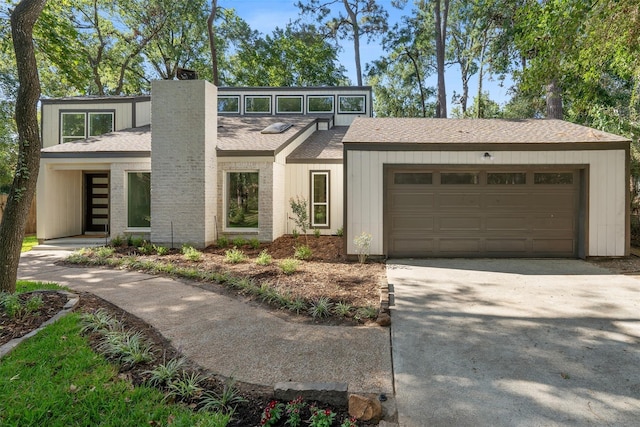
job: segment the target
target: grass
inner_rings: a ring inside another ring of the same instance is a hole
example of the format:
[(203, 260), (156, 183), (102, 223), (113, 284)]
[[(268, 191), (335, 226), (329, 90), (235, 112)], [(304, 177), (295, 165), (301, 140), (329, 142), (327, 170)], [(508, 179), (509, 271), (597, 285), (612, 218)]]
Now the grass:
[(32, 248), (38, 244), (38, 241), (36, 235), (28, 235), (23, 239), (21, 252), (27, 252), (31, 250), (32, 250)]
[(87, 341), (80, 333), (79, 314), (73, 313), (41, 331), (38, 335), (22, 343), (0, 363), (0, 384), (0, 425), (23, 426), (76, 426), (81, 425), (104, 426), (139, 425), (178, 426), (226, 426), (229, 417), (216, 413), (195, 413), (184, 406), (167, 404), (162, 393), (151, 387), (133, 387), (130, 382), (119, 379), (117, 370), (102, 357), (92, 351)]

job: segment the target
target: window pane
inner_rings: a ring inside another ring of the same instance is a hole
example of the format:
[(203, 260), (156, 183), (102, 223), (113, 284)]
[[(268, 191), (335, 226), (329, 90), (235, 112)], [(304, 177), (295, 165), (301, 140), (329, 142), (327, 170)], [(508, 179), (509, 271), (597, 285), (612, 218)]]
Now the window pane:
[(63, 142), (66, 139), (66, 141), (70, 140), (81, 139), (85, 138), (85, 113), (62, 113), (62, 137), (81, 137), (72, 139), (71, 138), (63, 138)]
[(405, 173), (394, 173), (394, 184), (398, 184), (402, 185), (406, 184), (421, 185), (425, 185), (432, 184), (432, 173), (426, 173), (409, 172)]
[(452, 184), (456, 185), (473, 184), (478, 184), (479, 180), (479, 175), (476, 173), (441, 173), (441, 184)]
[(227, 176), (228, 185), (227, 204), (227, 227), (234, 228), (258, 228), (258, 220), (259, 206), (258, 202), (259, 188), (259, 176), (258, 172), (230, 172)]
[(534, 180), (535, 184), (543, 184), (564, 185), (573, 183), (573, 173), (570, 172), (566, 173), (534, 173)]
[(526, 173), (487, 173), (487, 183), (491, 185), (514, 184), (526, 184)]
[(302, 97), (277, 97), (277, 113), (302, 113)]
[(218, 112), (227, 113), (240, 113), (239, 106), (239, 97), (235, 96), (218, 96)]
[(313, 174), (313, 203), (327, 203), (327, 190), (326, 186), (327, 176), (324, 174)]
[(365, 113), (365, 96), (339, 96), (339, 113)]
[(308, 109), (307, 107), (308, 112), (333, 112), (333, 96), (310, 96), (307, 101), (308, 103)]
[(89, 113), (89, 136), (96, 136), (111, 132), (113, 132), (113, 113)]
[(150, 173), (138, 172), (138, 173), (128, 173), (128, 227), (150, 227)]
[(245, 111), (251, 113), (255, 113), (259, 112), (264, 113), (270, 113), (271, 109), (271, 97), (245, 97)]
[(328, 225), (327, 209), (327, 205), (315, 205), (313, 209), (313, 225), (316, 226)]

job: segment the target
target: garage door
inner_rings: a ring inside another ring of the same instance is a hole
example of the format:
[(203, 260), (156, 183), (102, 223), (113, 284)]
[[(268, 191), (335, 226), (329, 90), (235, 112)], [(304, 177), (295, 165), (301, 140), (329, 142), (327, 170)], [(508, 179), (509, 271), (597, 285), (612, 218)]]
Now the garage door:
[(385, 245), (388, 256), (443, 257), (578, 257), (579, 241), (580, 170), (527, 169), (495, 170), (424, 169), (388, 168), (386, 174)]

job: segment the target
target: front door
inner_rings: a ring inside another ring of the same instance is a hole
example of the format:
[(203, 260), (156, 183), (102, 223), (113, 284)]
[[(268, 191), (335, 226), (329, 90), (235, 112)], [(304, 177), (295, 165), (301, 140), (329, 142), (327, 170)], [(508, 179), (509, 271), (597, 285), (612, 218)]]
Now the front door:
[(109, 173), (85, 173), (85, 198), (86, 202), (85, 209), (85, 231), (92, 232), (108, 232), (109, 214)]

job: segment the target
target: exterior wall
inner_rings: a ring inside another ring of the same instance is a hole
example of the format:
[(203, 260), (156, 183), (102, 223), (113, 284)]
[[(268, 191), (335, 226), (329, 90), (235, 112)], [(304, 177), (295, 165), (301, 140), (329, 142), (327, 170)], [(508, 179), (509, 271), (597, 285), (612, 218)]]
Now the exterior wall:
[(128, 198), (127, 179), (127, 173), (136, 171), (143, 172), (151, 172), (151, 160), (147, 158), (141, 161), (121, 163), (112, 163), (110, 173), (110, 237), (130, 234), (149, 238), (150, 229), (131, 229), (127, 227), (128, 209), (127, 202)]
[(214, 190), (217, 186), (217, 162), (216, 155), (217, 127), (217, 88), (204, 80), (180, 81), (155, 81), (152, 85), (153, 95), (157, 101), (152, 104), (153, 129), (151, 159), (152, 163), (151, 186), (151, 241), (162, 244), (178, 244), (188, 243), (201, 248), (211, 244), (217, 239), (214, 218), (217, 210)]
[(492, 165), (544, 165), (548, 164), (571, 165), (589, 165), (587, 178), (588, 191), (588, 241), (587, 256), (624, 256), (626, 251), (626, 168), (628, 159), (624, 150), (528, 151), (492, 151), (493, 159), (489, 163), (482, 159), (483, 152), (472, 151), (365, 151), (347, 150), (345, 160), (347, 177), (346, 201), (347, 205), (346, 224), (347, 254), (355, 254), (354, 237), (365, 231), (372, 234), (371, 255), (383, 255), (383, 219), (384, 177), (383, 164), (468, 165), (475, 165), (485, 168)]
[(82, 170), (56, 170), (45, 162), (41, 162), (39, 177), (37, 184), (37, 238), (41, 240), (61, 237), (78, 235), (82, 233), (83, 221), (83, 175)]
[(288, 217), (293, 217), (289, 204), (289, 200), (298, 196), (304, 197), (310, 206), (311, 198), (311, 185), (310, 181), (311, 177), (311, 171), (330, 171), (329, 184), (329, 214), (330, 212), (329, 222), (330, 228), (326, 229), (320, 229), (322, 235), (336, 234), (338, 230), (343, 227), (344, 178), (343, 171), (343, 165), (336, 163), (318, 163), (316, 164), (304, 163), (299, 164), (286, 164), (286, 182), (284, 204), (286, 207), (286, 215), (284, 215), (285, 227), (286, 233), (291, 233), (296, 226), (294, 221), (288, 219)]
[[(278, 173), (274, 173), (275, 166), (272, 157), (266, 157), (261, 161), (257, 158), (253, 158), (252, 161), (226, 161), (218, 163), (217, 180), (217, 207), (216, 215), (218, 219), (217, 224), (221, 234), (231, 237), (240, 236), (247, 238), (256, 238), (261, 241), (271, 241), (274, 237), (274, 214), (277, 209), (274, 199), (274, 193), (281, 192), (275, 185), (275, 181), (280, 180), (273, 175), (281, 175)], [(228, 229), (225, 227), (226, 221), (226, 173), (239, 171), (258, 171), (259, 175), (259, 187), (258, 200), (259, 208), (258, 222), (259, 228), (257, 232), (253, 231), (238, 229)]]
[[(115, 111), (115, 130), (120, 130), (130, 128), (134, 126), (133, 119), (133, 101), (123, 102), (90, 102), (90, 97), (87, 101), (74, 103), (65, 102), (57, 104), (49, 103), (42, 104), (42, 115), (41, 119), (42, 127), (42, 146), (45, 148), (56, 145), (60, 143), (60, 111), (75, 111), (79, 112), (90, 111)], [(136, 115), (136, 121), (135, 126), (140, 126), (149, 124), (150, 114), (144, 110), (150, 111), (150, 101), (137, 102)]]

